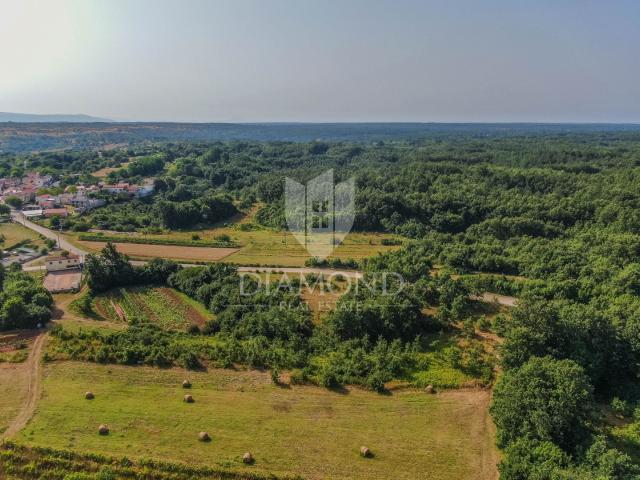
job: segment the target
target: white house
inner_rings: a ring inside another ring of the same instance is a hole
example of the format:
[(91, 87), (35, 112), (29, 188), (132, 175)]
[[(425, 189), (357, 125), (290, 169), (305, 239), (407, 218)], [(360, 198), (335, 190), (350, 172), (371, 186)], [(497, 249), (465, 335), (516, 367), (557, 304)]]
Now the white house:
[(65, 270), (76, 269), (80, 268), (82, 263), (80, 255), (69, 255), (67, 256), (51, 256), (46, 258), (45, 261), (46, 268), (48, 272)]

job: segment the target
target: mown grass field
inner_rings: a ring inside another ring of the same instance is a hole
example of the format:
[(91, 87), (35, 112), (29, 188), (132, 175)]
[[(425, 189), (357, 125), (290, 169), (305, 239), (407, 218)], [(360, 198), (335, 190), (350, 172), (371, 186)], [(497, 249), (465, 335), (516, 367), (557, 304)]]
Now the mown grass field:
[[(414, 390), (401, 390), (387, 396), (355, 389), (339, 393), (316, 387), (294, 386), (287, 388), (273, 386), (267, 373), (218, 370), (199, 373), (138, 367), (107, 366), (72, 362), (46, 364), (43, 395), (34, 418), (16, 438), (28, 444), (131, 457), (138, 455), (195, 464), (208, 464), (263, 472), (296, 473), (310, 479), (407, 479), (427, 478), (436, 480), (497, 479), (492, 429), (487, 410), (490, 392), (482, 390), (459, 390), (430, 395)], [(181, 383), (186, 376), (192, 381), (195, 404), (184, 404)], [(247, 468), (239, 461), (245, 451), (252, 451), (256, 464)], [(364, 444), (376, 454), (372, 459), (362, 459), (357, 452)], [(97, 435), (97, 425), (106, 423), (112, 431), (108, 436)], [(198, 442), (197, 434), (204, 430), (212, 436), (211, 443)], [(95, 401), (87, 401), (82, 394), (91, 389), (96, 395)]]
[(44, 245), (39, 234), (19, 224), (11, 222), (0, 223), (0, 235), (4, 235), (5, 240), (2, 246), (4, 250), (16, 244), (25, 240), (31, 240), (34, 245), (40, 246)]
[[(206, 247), (192, 247), (169, 245), (146, 244), (124, 243), (114, 243), (118, 251), (127, 255), (135, 259), (166, 258), (191, 262), (192, 261), (206, 261), (210, 262), (222, 260), (238, 250), (234, 248)], [(107, 242), (80, 241), (75, 242), (83, 248), (88, 250), (99, 251), (104, 248)]]
[(205, 309), (202, 305), (183, 294), (173, 289), (165, 287), (146, 287), (118, 288), (97, 296), (94, 300), (93, 309), (100, 317), (113, 322), (124, 322), (134, 319), (151, 321), (166, 329), (174, 329), (183, 330), (193, 324), (201, 326), (208, 320), (212, 318), (212, 314)]
[(8, 363), (2, 362), (0, 365), (0, 390), (3, 394), (0, 394), (0, 435), (4, 432), (8, 426), (10, 421), (15, 417), (25, 401), (28, 389), (28, 377), (24, 373), (23, 363)]
[[(118, 244), (118, 249), (134, 258), (147, 258), (155, 256), (192, 261), (222, 261), (236, 263), (242, 265), (273, 265), (289, 267), (303, 266), (311, 256), (290, 232), (273, 230), (259, 226), (251, 221), (251, 216), (246, 216), (229, 225), (201, 230), (185, 231), (178, 231), (162, 234), (133, 234), (132, 236), (152, 239), (156, 241), (164, 239), (168, 241), (192, 241), (192, 235), (198, 235), (202, 242), (215, 242), (223, 235), (228, 236), (233, 243), (239, 245), (239, 249), (169, 246), (145, 244)], [(382, 239), (398, 239), (394, 235), (376, 233), (353, 233), (348, 234), (343, 243), (336, 248), (330, 258), (353, 259), (357, 260), (372, 256), (378, 253), (397, 249), (401, 246), (382, 245)], [(78, 234), (69, 234), (70, 239), (82, 247), (97, 252), (104, 246), (101, 242), (79, 241)]]

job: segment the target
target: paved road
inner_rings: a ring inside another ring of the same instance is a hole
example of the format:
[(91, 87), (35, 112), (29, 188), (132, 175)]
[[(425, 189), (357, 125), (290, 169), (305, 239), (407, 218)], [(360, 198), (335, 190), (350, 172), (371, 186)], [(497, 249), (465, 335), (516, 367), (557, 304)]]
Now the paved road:
[[(306, 274), (312, 273), (319, 274), (323, 274), (328, 277), (339, 273), (350, 278), (362, 278), (362, 273), (358, 271), (348, 270), (343, 271), (339, 270), (304, 267), (272, 267), (250, 266), (240, 266), (237, 271), (244, 272), (269, 272), (273, 273)], [(68, 241), (61, 235), (50, 229), (36, 224), (28, 220), (19, 212), (12, 212), (11, 216), (13, 221), (33, 230), (49, 238), (59, 242), (61, 248), (77, 255), (84, 256), (91, 253), (87, 251), (75, 246)], [(37, 271), (44, 270), (44, 266), (23, 266), (23, 271)], [(135, 265), (142, 265), (147, 262), (142, 261), (131, 261)], [(202, 266), (196, 264), (182, 264), (183, 267), (189, 267)]]
[(69, 242), (61, 235), (59, 233), (47, 228), (36, 224), (26, 219), (23, 214), (12, 210), (11, 217), (13, 221), (22, 225), (42, 235), (59, 243), (61, 249), (69, 251), (71, 253), (83, 256), (90, 253), (73, 245)]
[[(338, 270), (303, 267), (272, 267), (250, 266), (240, 266), (237, 271), (244, 272), (268, 272), (272, 273), (305, 274), (313, 273), (316, 274), (322, 274), (328, 277), (339, 274), (343, 275), (350, 278), (362, 278), (362, 272), (350, 270), (346, 270), (342, 271)], [(21, 214), (12, 212), (12, 219), (17, 222), (49, 238), (58, 241), (58, 233), (29, 221), (25, 219)], [(506, 306), (511, 307), (515, 306), (517, 299), (513, 297), (509, 297), (488, 292), (486, 292), (482, 295), (473, 299), (488, 303), (496, 303)], [(60, 235), (60, 244), (62, 248), (76, 254), (83, 256), (89, 253), (71, 244)], [(38, 271), (43, 269), (42, 265), (34, 267), (23, 267), (23, 271)], [(199, 266), (200, 265), (192, 264), (181, 264), (184, 268)], [(138, 265), (142, 265), (147, 262), (139, 261), (133, 261), (132, 263)]]

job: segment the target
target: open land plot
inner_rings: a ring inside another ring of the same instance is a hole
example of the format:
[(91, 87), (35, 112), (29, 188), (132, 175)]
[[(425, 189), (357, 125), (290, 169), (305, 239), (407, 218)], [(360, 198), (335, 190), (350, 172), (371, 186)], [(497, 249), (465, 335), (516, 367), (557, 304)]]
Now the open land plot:
[[(430, 395), (414, 390), (402, 390), (386, 396), (356, 389), (344, 394), (309, 386), (276, 387), (265, 373), (212, 370), (208, 372), (186, 372), (178, 369), (164, 370), (142, 367), (107, 366), (74, 362), (54, 362), (46, 366), (43, 395), (34, 418), (16, 439), (34, 445), (74, 449), (119, 456), (141, 454), (145, 456), (198, 464), (222, 465), (254, 471), (299, 474), (311, 479), (496, 479), (492, 428), (487, 410), (490, 393), (483, 390), (459, 390)], [(194, 383), (191, 391), (196, 403), (184, 404), (181, 383), (186, 376)], [(250, 467), (243, 466), (239, 458), (246, 451), (252, 451), (257, 463)], [(372, 459), (362, 459), (357, 452), (364, 444), (376, 454)], [(205, 429), (212, 436), (211, 443), (199, 442), (196, 435)], [(96, 429), (103, 422), (112, 430), (108, 436), (98, 436)], [(96, 400), (86, 401), (82, 393), (92, 389)]]
[(49, 272), (46, 275), (43, 280), (43, 286), (50, 292), (64, 292), (79, 289), (81, 284), (82, 272), (79, 270), (73, 270)]
[(43, 245), (40, 235), (32, 230), (25, 227), (19, 224), (11, 222), (8, 222), (0, 224), (0, 234), (6, 238), (3, 247), (5, 249), (25, 240), (31, 240), (33, 244), (39, 246)]
[[(274, 265), (288, 267), (302, 267), (311, 256), (290, 232), (282, 232), (266, 229), (246, 231), (231, 227), (223, 227), (214, 229), (189, 232), (173, 232), (169, 234), (149, 235), (131, 235), (137, 238), (149, 238), (156, 242), (164, 239), (173, 241), (177, 240), (190, 241), (193, 234), (198, 234), (202, 241), (214, 241), (222, 235), (226, 235), (241, 248), (189, 247), (148, 244), (116, 243), (118, 250), (134, 257), (147, 258), (156, 256), (193, 261), (217, 261), (221, 260), (242, 265)], [(382, 245), (382, 239), (395, 237), (387, 234), (371, 233), (351, 233), (345, 238), (344, 242), (335, 249), (329, 258), (347, 259), (352, 258), (357, 260), (400, 248), (400, 246)], [(86, 249), (97, 251), (104, 247), (105, 242), (84, 241), (74, 240), (78, 245)]]
[[(167, 245), (144, 244), (122, 243), (115, 243), (116, 249), (120, 252), (135, 258), (143, 258), (145, 259), (158, 257), (178, 260), (193, 261), (218, 261), (223, 259), (236, 252), (239, 249), (231, 248), (203, 247), (190, 247)], [(88, 250), (99, 251), (106, 245), (106, 242), (77, 241), (77, 243), (83, 248)]]
[(8, 363), (2, 362), (0, 365), (0, 390), (2, 393), (0, 396), (0, 435), (6, 430), (12, 420), (16, 417), (26, 400), (28, 392), (28, 376), (24, 374), (24, 364), (20, 363)]
[(120, 166), (114, 167), (106, 167), (96, 171), (92, 173), (92, 176), (99, 178), (101, 178), (105, 177), (110, 173), (127, 167), (131, 162), (124, 162), (126, 163), (122, 163)]
[(212, 318), (212, 314), (207, 311), (204, 306), (175, 290), (167, 287), (132, 287), (130, 288), (118, 288), (97, 296), (94, 301), (93, 309), (100, 317), (113, 322), (124, 322), (134, 318), (153, 322), (167, 329), (184, 329), (193, 324), (203, 326), (206, 321)]

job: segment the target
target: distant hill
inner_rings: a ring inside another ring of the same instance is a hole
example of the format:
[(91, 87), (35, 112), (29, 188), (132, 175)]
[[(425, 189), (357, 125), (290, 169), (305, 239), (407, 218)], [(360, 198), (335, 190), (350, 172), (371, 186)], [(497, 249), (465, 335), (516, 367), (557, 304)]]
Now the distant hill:
[(18, 113), (0, 112), (0, 122), (36, 123), (64, 122), (73, 123), (109, 122), (112, 120), (81, 114), (30, 114)]
[[(490, 124), (388, 123), (264, 123), (242, 124), (220, 123), (160, 123), (139, 122), (121, 123), (117, 122), (101, 123), (94, 121), (44, 120), (53, 116), (37, 116), (40, 120), (29, 124), (25, 120), (0, 123), (0, 152), (28, 152), (50, 150), (100, 148), (111, 148), (149, 142), (166, 142), (187, 141), (202, 142), (235, 140), (240, 141), (285, 141), (300, 142), (317, 141), (340, 142), (358, 142), (419, 141), (423, 139), (448, 139), (460, 137), (508, 137), (550, 135), (562, 136), (588, 134), (640, 135), (640, 125), (624, 124)], [(76, 116), (63, 116), (69, 119)]]

